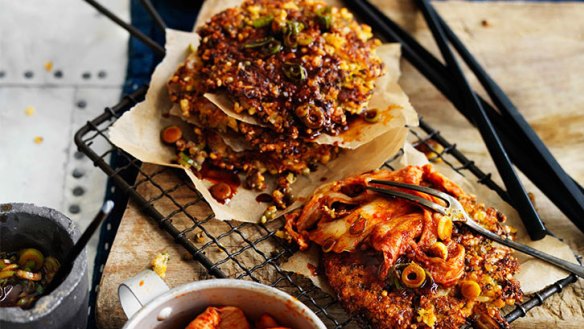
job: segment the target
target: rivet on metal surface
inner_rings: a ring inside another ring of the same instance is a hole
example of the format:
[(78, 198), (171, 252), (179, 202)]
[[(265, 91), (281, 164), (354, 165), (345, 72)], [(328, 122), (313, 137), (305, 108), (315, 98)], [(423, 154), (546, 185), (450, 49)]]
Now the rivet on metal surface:
[(5, 75), (5, 71), (0, 71), (0, 78), (3, 78)]
[(73, 171), (72, 176), (75, 178), (79, 178), (83, 177), (85, 173), (82, 169), (76, 168)]
[(90, 79), (91, 77), (91, 73), (87, 72), (85, 72), (82, 74), (82, 78), (86, 80)]
[(63, 76), (63, 72), (60, 70), (56, 70), (54, 73), (54, 77), (58, 79), (62, 78)]
[(103, 79), (107, 76), (107, 72), (103, 70), (102, 70), (98, 72), (98, 78)]
[(77, 102), (77, 106), (79, 109), (83, 109), (86, 108), (87, 104), (88, 103), (84, 100), (80, 100)]
[(74, 204), (69, 207), (69, 212), (73, 214), (77, 214), (81, 212), (81, 209), (79, 205), (75, 204)]
[(28, 79), (30, 79), (34, 77), (34, 73), (31, 71), (27, 71), (24, 73), (24, 77)]
[(77, 159), (83, 159), (85, 155), (81, 152), (77, 151), (74, 154), (74, 158)]
[(85, 193), (85, 189), (83, 187), (79, 186), (78, 186), (74, 188), (72, 192), (74, 196), (81, 196)]

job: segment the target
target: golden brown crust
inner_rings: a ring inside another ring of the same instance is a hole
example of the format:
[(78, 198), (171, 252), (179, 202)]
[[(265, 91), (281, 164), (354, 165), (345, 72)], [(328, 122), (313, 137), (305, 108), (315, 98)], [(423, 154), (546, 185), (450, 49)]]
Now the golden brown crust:
[(385, 290), (386, 283), (378, 278), (377, 271), (382, 261), (377, 254), (355, 253), (323, 253), (322, 261), (329, 284), (337, 294), (340, 302), (349, 313), (360, 316), (374, 327), (379, 329), (394, 328), (410, 324), (414, 314), (411, 305), (413, 301), (413, 295), (389, 294), (385, 296), (381, 293)]
[[(203, 135), (195, 140), (182, 140), (177, 143), (177, 150), (190, 149), (196, 144), (203, 147), (196, 151), (195, 169), (201, 166), (200, 160), (217, 167), (244, 173), (247, 186), (260, 190), (265, 189), (266, 173), (276, 176), (277, 186), (273, 196), (276, 205), (283, 209), (292, 197), (289, 190), (290, 175), (308, 174), (321, 164), (326, 164), (338, 156), (340, 148), (335, 145), (319, 145), (313, 139), (321, 133), (336, 134), (347, 129), (350, 121), (362, 115), (372, 94), (376, 79), (383, 74), (383, 64), (374, 51), (381, 42), (373, 38), (369, 27), (358, 24), (347, 10), (328, 7), (324, 2), (303, 0), (247, 0), (239, 7), (228, 9), (214, 16), (198, 30), (201, 40), (199, 47), (191, 53), (168, 82), (170, 99), (179, 107), (182, 117), (194, 119), (203, 127)], [(234, 101), (234, 111), (255, 117), (261, 125), (254, 125), (239, 121), (227, 115), (203, 96), (206, 93), (223, 93)], [(235, 152), (221, 142), (213, 143), (206, 138), (210, 130), (222, 134), (231, 133), (243, 138), (248, 150)], [(177, 157), (188, 162), (191, 155), (185, 152)]]
[(245, 111), (280, 133), (288, 132), (308, 137), (324, 132), (335, 135), (347, 127), (347, 114), (362, 113), (373, 91), (374, 82), (383, 72), (383, 64), (373, 51), (380, 43), (371, 37), (370, 30), (356, 23), (350, 13), (345, 9), (330, 8), (322, 1), (258, 0), (247, 0), (238, 8), (229, 9), (215, 16), (198, 30), (202, 42), (197, 50), (202, 62), (201, 76), (203, 85), (210, 92), (225, 91), (236, 103), (235, 111)]

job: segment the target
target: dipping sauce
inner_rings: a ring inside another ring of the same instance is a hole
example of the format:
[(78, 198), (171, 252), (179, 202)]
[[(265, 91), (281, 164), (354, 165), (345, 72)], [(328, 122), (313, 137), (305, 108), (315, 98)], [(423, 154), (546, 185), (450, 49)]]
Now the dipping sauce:
[(230, 200), (233, 195), (233, 192), (231, 188), (228, 184), (221, 182), (214, 184), (209, 190), (212, 196), (219, 202), (224, 204)]
[(219, 202), (224, 204), (229, 202), (230, 200), (235, 194), (241, 183), (240, 179), (237, 173), (210, 166), (210, 165), (204, 163), (200, 171), (198, 172), (202, 179), (205, 179), (215, 184), (210, 188), (211, 195)]
[(24, 309), (32, 307), (35, 301), (44, 294), (46, 288), (52, 280), (60, 267), (59, 261), (53, 257), (45, 257), (42, 252), (34, 248), (28, 248), (13, 252), (0, 252), (0, 307), (20, 307)]
[(262, 193), (256, 197), (256, 201), (262, 203), (271, 203), (273, 202), (273, 198), (271, 195), (266, 193)]

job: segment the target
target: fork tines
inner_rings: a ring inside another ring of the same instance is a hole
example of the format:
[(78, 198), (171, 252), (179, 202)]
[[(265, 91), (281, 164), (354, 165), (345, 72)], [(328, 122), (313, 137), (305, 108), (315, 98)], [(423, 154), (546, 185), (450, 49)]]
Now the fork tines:
[[(422, 205), (438, 212), (446, 216), (447, 208), (416, 195), (391, 189), (372, 186), (367, 185), (366, 189), (382, 194), (405, 199)], [(413, 190), (434, 196), (443, 200), (449, 205), (452, 197), (447, 194), (437, 190), (430, 188), (417, 185), (403, 183), (391, 181), (379, 180), (372, 180), (368, 183), (404, 188), (405, 189)]]

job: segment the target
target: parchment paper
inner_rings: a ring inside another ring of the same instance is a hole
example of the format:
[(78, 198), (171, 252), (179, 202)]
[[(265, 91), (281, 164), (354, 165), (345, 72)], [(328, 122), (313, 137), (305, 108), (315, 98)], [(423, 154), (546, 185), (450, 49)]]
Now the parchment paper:
[[(516, 241), (527, 245), (573, 263), (578, 263), (570, 247), (552, 236), (548, 236), (539, 241), (531, 241), (515, 209), (501, 199), (496, 192), (477, 182), (469, 180), (444, 164), (434, 164), (435, 168), (463, 188), (466, 193), (476, 195), (479, 202), (499, 210), (508, 217), (506, 224), (517, 229)], [(555, 282), (566, 277), (569, 273), (554, 266), (518, 252), (514, 252), (520, 263), (520, 269), (515, 278), (519, 280), (522, 290), (527, 294), (534, 293)], [(305, 252), (297, 252), (286, 262), (281, 266), (284, 270), (302, 275), (308, 278), (318, 287), (330, 294), (331, 290), (324, 275), (313, 275), (308, 265), (318, 267), (319, 259), (319, 253), (317, 248), (313, 246)], [(406, 143), (404, 147), (404, 154), (400, 159), (396, 169), (411, 165), (423, 165), (428, 163), (425, 155)]]
[(227, 115), (236, 119), (239, 121), (247, 123), (253, 125), (261, 126), (262, 127), (266, 127), (266, 125), (259, 123), (256, 118), (248, 114), (244, 113), (238, 113), (233, 110), (234, 104), (225, 94), (219, 94), (208, 93), (204, 94), (205, 99), (206, 98), (218, 107), (222, 111)]
[[(252, 148), (243, 140), (243, 139), (233, 133), (227, 132), (227, 133), (218, 134), (223, 140), (233, 151), (238, 152)], [(178, 105), (174, 104), (170, 110), (169, 114), (197, 127), (201, 127), (205, 126), (200, 122), (196, 116), (191, 116), (187, 117), (183, 116), (181, 111)]]
[(174, 72), (177, 66), (186, 56), (189, 43), (198, 44), (198, 38), (195, 34), (171, 30), (167, 30), (166, 37), (166, 57), (156, 68), (153, 74), (149, 88), (144, 101), (138, 104), (115, 122), (108, 132), (110, 140), (117, 146), (143, 162), (178, 168), (183, 167), (172, 163), (176, 156), (174, 149), (163, 144), (160, 139), (161, 130), (170, 124), (184, 125), (183, 121), (176, 117), (170, 117), (166, 118), (162, 116), (163, 111), (168, 113), (172, 106), (166, 90), (167, 81), (170, 77), (169, 72)]
[[(166, 56), (154, 71), (149, 89), (144, 101), (122, 116), (109, 130), (110, 139), (114, 144), (141, 161), (178, 168), (183, 168), (171, 162), (176, 158), (173, 148), (165, 145), (160, 141), (160, 130), (171, 124), (185, 125), (176, 118), (162, 118), (161, 113), (168, 113), (173, 106), (169, 99), (165, 84), (188, 54), (186, 49), (199, 47), (199, 37), (193, 33), (188, 33), (167, 29), (166, 34)], [(406, 125), (413, 126), (417, 125), (417, 116), (410, 105), (407, 97), (396, 83), (399, 77), (399, 49), (395, 46), (388, 46), (386, 51), (382, 51), (382, 55), (388, 57), (386, 65), (392, 74), (380, 81), (380, 86), (389, 91), (376, 98), (380, 106), (386, 101), (391, 105), (391, 120), (380, 130), (376, 132), (377, 137), (355, 149), (346, 150), (336, 159), (307, 176), (300, 176), (291, 187), (295, 196), (300, 200), (310, 195), (312, 191), (324, 181), (337, 180), (341, 178), (377, 168), (402, 147), (408, 132)], [(257, 202), (256, 197), (261, 193), (240, 188), (228, 204), (221, 204), (212, 197), (208, 189), (213, 185), (211, 182), (197, 178), (191, 170), (184, 170), (213, 210), (217, 219), (250, 222), (257, 222), (265, 210), (266, 205)], [(238, 5), (241, 1), (206, 1), (196, 25), (209, 19), (212, 15), (225, 8)], [(299, 206), (302, 202), (297, 201), (285, 211), (290, 211)], [(235, 142), (231, 141), (227, 143), (235, 147)]]

